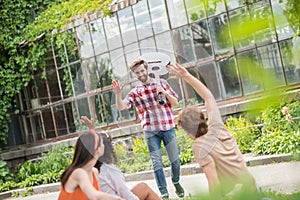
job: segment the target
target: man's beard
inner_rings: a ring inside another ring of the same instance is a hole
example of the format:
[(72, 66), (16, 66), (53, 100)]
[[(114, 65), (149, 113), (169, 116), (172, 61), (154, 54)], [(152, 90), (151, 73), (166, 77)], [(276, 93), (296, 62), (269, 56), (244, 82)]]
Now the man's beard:
[(143, 83), (146, 83), (148, 79), (148, 77), (149, 76), (145, 75), (140, 77), (137, 79)]

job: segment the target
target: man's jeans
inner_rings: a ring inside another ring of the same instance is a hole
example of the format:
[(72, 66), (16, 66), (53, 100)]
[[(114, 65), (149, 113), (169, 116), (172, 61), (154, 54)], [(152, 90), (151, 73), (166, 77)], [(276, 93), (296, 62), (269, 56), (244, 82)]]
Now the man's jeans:
[(168, 195), (167, 186), (163, 168), (161, 149), (161, 140), (164, 144), (168, 155), (169, 160), (171, 164), (171, 178), (173, 183), (179, 182), (180, 174), (180, 163), (178, 145), (176, 139), (176, 135), (174, 129), (172, 129), (165, 131), (144, 131), (146, 141), (152, 162), (153, 166), (155, 179), (158, 187), (162, 195)]

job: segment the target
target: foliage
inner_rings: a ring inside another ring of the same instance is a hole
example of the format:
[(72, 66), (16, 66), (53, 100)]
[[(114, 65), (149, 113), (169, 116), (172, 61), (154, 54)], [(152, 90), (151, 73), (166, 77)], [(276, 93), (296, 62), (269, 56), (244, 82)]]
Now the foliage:
[[(146, 142), (143, 136), (141, 137), (137, 137), (133, 139), (133, 154), (131, 155), (126, 152), (126, 148), (120, 144), (115, 145), (114, 148), (119, 160), (118, 166), (120, 170), (126, 173), (133, 173), (141, 171), (149, 170), (153, 169), (152, 164), (148, 150)], [(190, 162), (194, 160), (193, 152), (191, 147), (193, 142), (190, 138), (188, 138), (182, 129), (176, 131), (180, 154), (180, 160), (182, 165)], [(170, 162), (168, 158), (167, 153), (163, 144), (161, 149), (162, 155), (162, 161), (164, 167), (170, 167)]]
[[(240, 199), (247, 200), (261, 200), (265, 199), (280, 200), (298, 200), (300, 197), (300, 192), (296, 192), (292, 194), (283, 194), (272, 191), (263, 191), (260, 193), (253, 193), (249, 192), (245, 191), (247, 192), (239, 192), (232, 196), (227, 196), (221, 199), (226, 200), (242, 200)], [(185, 196), (184, 200), (199, 200), (197, 199), (206, 200), (218, 200), (221, 198), (219, 197), (212, 197), (205, 193), (200, 193), (192, 196), (186, 197)]]
[[(261, 113), (261, 115), (256, 118), (256, 123), (262, 124), (262, 132), (267, 132), (277, 130), (286, 131), (290, 132), (293, 131), (298, 131), (300, 126), (300, 120), (296, 117), (300, 117), (300, 101), (295, 101), (288, 103), (289, 100), (284, 100), (283, 103), (279, 103), (281, 104), (266, 107)], [(287, 109), (285, 114), (282, 112), (283, 108)]]
[[(116, 153), (120, 161), (117, 166), (121, 169), (120, 170), (126, 173), (133, 173), (135, 172), (148, 170), (152, 169), (152, 166), (150, 157), (144, 137), (137, 137), (133, 139), (133, 154), (130, 155), (129, 152), (125, 153), (126, 151), (125, 146), (124, 148), (125, 152), (121, 152), (117, 150)], [(123, 156), (126, 154), (126, 158)]]
[[(40, 182), (44, 182), (46, 181), (40, 178), (47, 178), (45, 177), (41, 177), (41, 175), (45, 174), (49, 174), (50, 176), (49, 181), (53, 179), (55, 179), (56, 174), (60, 174), (70, 163), (72, 158), (72, 154), (67, 152), (70, 152), (70, 148), (65, 146), (57, 146), (50, 151), (46, 153), (43, 153), (39, 159), (34, 162), (32, 161), (27, 161), (22, 164), (19, 169), (17, 175), (17, 180), (22, 181), (26, 181), (31, 183), (34, 184), (34, 180), (35, 178)], [(26, 182), (25, 185), (27, 184)]]
[(238, 117), (240, 118), (236, 118), (231, 116), (227, 119), (225, 124), (230, 132), (233, 134), (242, 153), (247, 153), (251, 152), (252, 148), (252, 146), (255, 141), (260, 135), (258, 129), (255, 125), (245, 118), (241, 116)]
[[(69, 50), (68, 42), (70, 41), (68, 32), (64, 32), (59, 34), (54, 34), (53, 29), (57, 32), (65, 30), (68, 23), (73, 23), (76, 18), (84, 15), (86, 20), (89, 14), (102, 12), (103, 16), (109, 15), (109, 10), (108, 6), (111, 0), (104, 1), (100, 0), (49, 0), (14, 0), (0, 4), (1, 15), (0, 18), (1, 23), (0, 26), (1, 30), (0, 37), (0, 92), (0, 103), (1, 107), (0, 112), (0, 140), (6, 142), (8, 130), (8, 124), (10, 121), (10, 115), (13, 111), (18, 112), (14, 98), (17, 93), (22, 89), (27, 86), (29, 82), (33, 77), (34, 72), (39, 69), (44, 70), (45, 62), (45, 57), (51, 46), (55, 42), (57, 49), (63, 49), (61, 45), (65, 44)], [(64, 55), (59, 57), (64, 60)]]
[(274, 130), (276, 131), (266, 133), (256, 141), (255, 142), (253, 146), (253, 152), (257, 154), (269, 155), (276, 154), (290, 153), (292, 152), (299, 151), (300, 143), (300, 132), (287, 132), (279, 130)]
[(0, 160), (0, 185), (1, 185), (7, 181), (11, 180), (12, 178), (12, 174), (10, 173), (8, 167), (7, 169), (7, 165), (6, 161)]
[(16, 182), (10, 181), (6, 182), (0, 186), (0, 192), (6, 191), (15, 188), (25, 188), (43, 184), (54, 183), (59, 182), (61, 175), (66, 168), (71, 162), (73, 152), (68, 146), (60, 145), (62, 146), (57, 146), (48, 152), (41, 155), (38, 159), (24, 162), (19, 168), (18, 172), (15, 178)]
[(285, 13), (290, 24), (294, 29), (295, 30), (297, 30), (295, 37), (299, 36), (300, 32), (300, 8), (299, 1), (297, 0), (288, 0), (286, 6)]
[(188, 137), (183, 130), (183, 129), (179, 128), (181, 129), (176, 130), (178, 146), (179, 146), (180, 155), (180, 159), (181, 165), (189, 163), (193, 161), (194, 161), (194, 155), (192, 149), (193, 140)]
[(269, 106), (262, 111), (261, 115), (257, 117), (256, 122), (257, 123), (261, 124), (262, 135), (255, 143), (253, 148), (253, 152), (259, 154), (271, 154), (288, 153), (298, 151), (300, 146), (300, 120), (296, 117), (300, 116), (300, 101), (295, 101), (288, 103), (282, 103), (278, 105)]
[(4, 182), (3, 184), (0, 184), (0, 192), (3, 192), (11, 190), (18, 187), (18, 184), (16, 182), (12, 181), (6, 181), (8, 182)]

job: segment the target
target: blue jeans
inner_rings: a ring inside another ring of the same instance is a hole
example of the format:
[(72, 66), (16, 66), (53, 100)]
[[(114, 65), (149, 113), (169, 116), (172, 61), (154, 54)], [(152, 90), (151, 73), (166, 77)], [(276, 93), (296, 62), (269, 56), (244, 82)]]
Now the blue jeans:
[(171, 178), (173, 183), (179, 182), (180, 174), (180, 162), (178, 146), (176, 139), (176, 135), (174, 129), (171, 129), (166, 131), (144, 131), (145, 138), (153, 165), (155, 179), (159, 190), (162, 195), (168, 195), (166, 180), (163, 169), (162, 157), (161, 150), (161, 142), (163, 142), (165, 146), (171, 166)]

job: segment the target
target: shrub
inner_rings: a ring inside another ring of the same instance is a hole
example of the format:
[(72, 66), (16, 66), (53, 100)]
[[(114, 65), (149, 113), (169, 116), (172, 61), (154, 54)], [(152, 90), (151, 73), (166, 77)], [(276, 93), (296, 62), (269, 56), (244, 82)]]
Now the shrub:
[(289, 103), (282, 103), (276, 106), (270, 106), (263, 110), (260, 116), (256, 118), (256, 122), (261, 124), (262, 135), (255, 143), (253, 147), (253, 152), (259, 154), (271, 154), (290, 153), (294, 152), (299, 151), (300, 141), (300, 120), (296, 117), (300, 116), (300, 101), (296, 101)]
[(227, 120), (225, 124), (230, 132), (233, 134), (240, 149), (242, 153), (247, 153), (251, 152), (252, 145), (253, 145), (255, 141), (260, 135), (257, 127), (252, 123), (245, 118), (241, 116), (237, 118), (230, 116)]
[(1, 185), (7, 181), (12, 180), (13, 175), (10, 173), (8, 167), (7, 169), (7, 165), (6, 161), (0, 160), (0, 185)]
[(180, 128), (176, 130), (178, 146), (179, 146), (180, 155), (180, 159), (181, 165), (194, 161), (194, 155), (192, 150), (192, 146), (194, 141), (185, 134), (184, 130)]
[(270, 106), (264, 109), (261, 113), (261, 115), (256, 118), (256, 123), (262, 125), (262, 132), (265, 133), (278, 130), (291, 132), (298, 131), (300, 126), (300, 121), (298, 117), (300, 116), (300, 101), (294, 101), (296, 102), (286, 103), (282, 103), (276, 106)]
[(46, 153), (43, 153), (39, 158), (34, 161), (27, 161), (22, 164), (19, 168), (17, 175), (17, 180), (19, 181), (23, 181), (34, 175), (38, 175), (37, 176), (49, 173), (60, 173), (68, 167), (70, 163), (72, 158), (72, 154), (69, 147), (62, 145), (63, 146), (58, 146)]
[(278, 130), (274, 130), (274, 131), (266, 133), (255, 142), (253, 148), (253, 153), (260, 154), (268, 154), (266, 155), (277, 154), (288, 153), (295, 152), (299, 150), (300, 140), (300, 133), (298, 132), (290, 132)]

